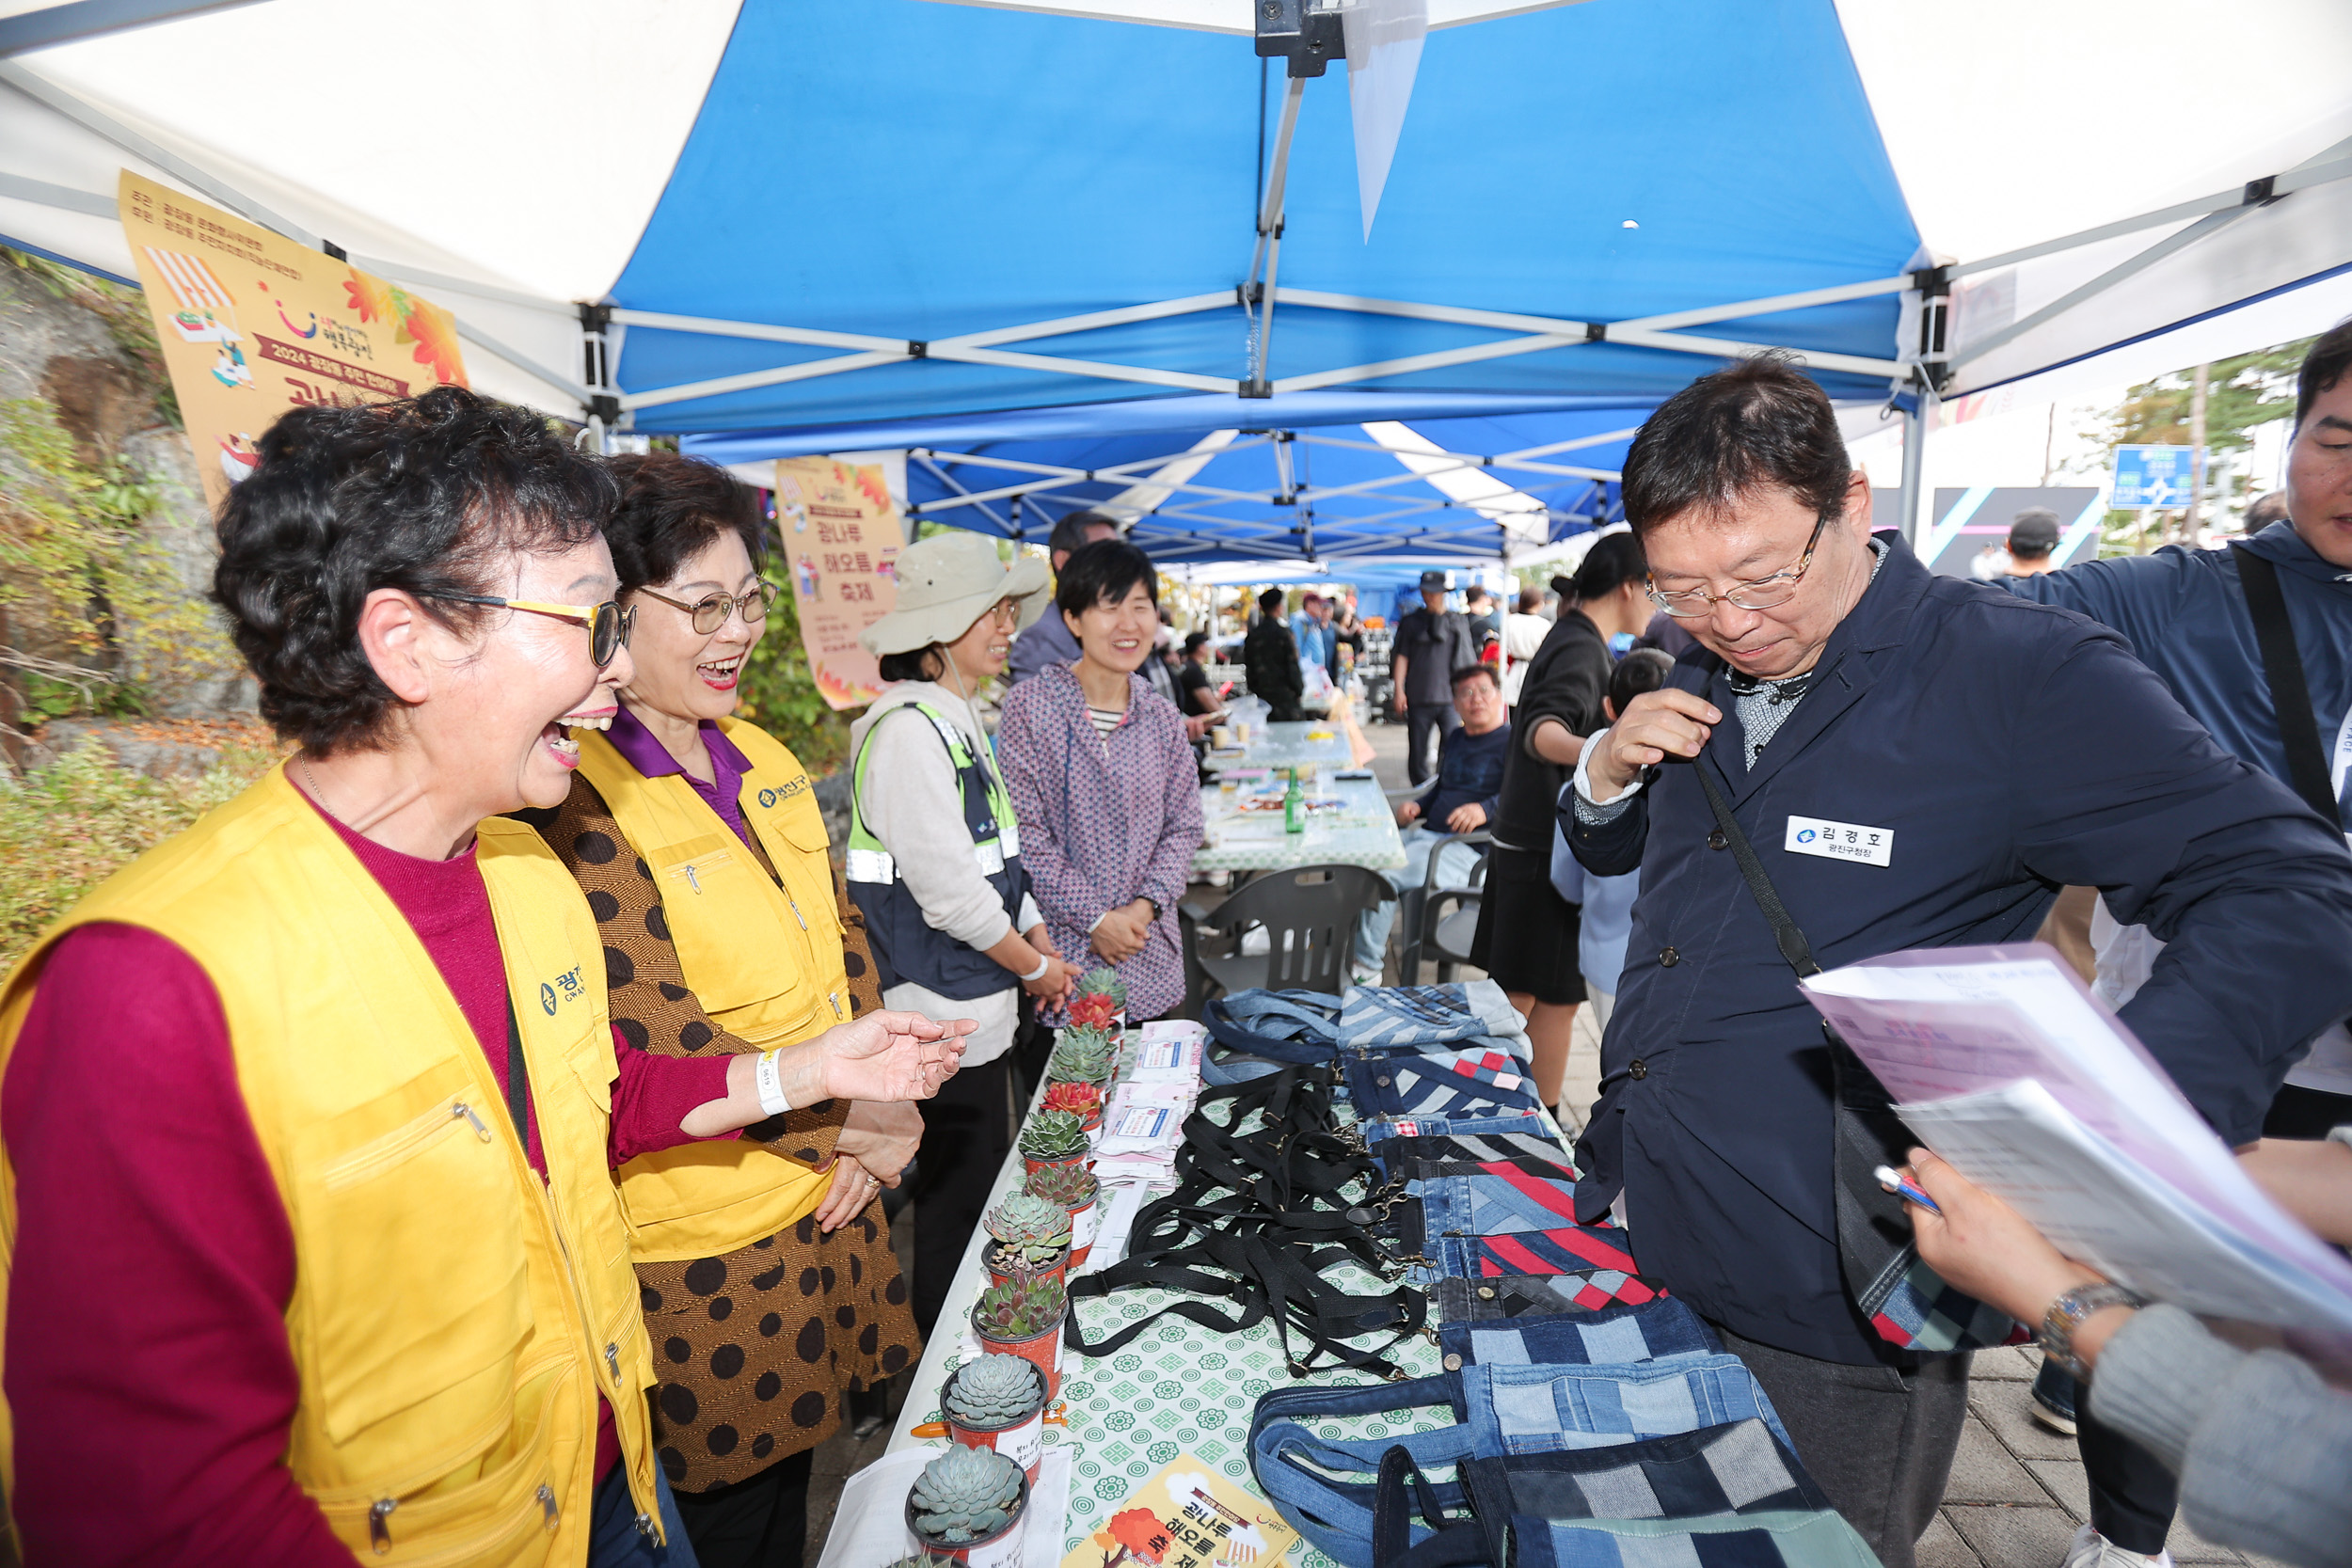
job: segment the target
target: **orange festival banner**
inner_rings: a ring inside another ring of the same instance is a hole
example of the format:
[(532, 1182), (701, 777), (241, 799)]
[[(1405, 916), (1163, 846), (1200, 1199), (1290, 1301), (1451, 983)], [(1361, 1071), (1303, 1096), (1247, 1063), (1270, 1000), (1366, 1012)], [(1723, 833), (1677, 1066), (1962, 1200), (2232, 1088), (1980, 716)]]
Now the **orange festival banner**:
[(119, 180), (119, 208), (211, 507), (258, 462), (257, 439), (288, 407), (368, 403), (414, 395), (438, 384), (467, 385), (454, 320), (449, 312), (387, 281), (259, 226), (124, 170)]
[(824, 699), (835, 711), (866, 705), (882, 693), (877, 659), (858, 643), (859, 633), (896, 607), (895, 564), (905, 532), (882, 464), (854, 464), (819, 456), (777, 459), (775, 495), (777, 528), (812, 675)]

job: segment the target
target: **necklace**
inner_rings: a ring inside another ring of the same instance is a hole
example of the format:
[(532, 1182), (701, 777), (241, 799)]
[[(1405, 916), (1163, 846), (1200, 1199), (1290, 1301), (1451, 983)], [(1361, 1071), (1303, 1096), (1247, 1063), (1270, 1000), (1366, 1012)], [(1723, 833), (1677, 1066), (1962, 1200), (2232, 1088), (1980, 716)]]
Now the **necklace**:
[(311, 799), (321, 811), (340, 823), (342, 819), (325, 800), (324, 793), (308, 761), (307, 752), (296, 752), (294, 759), (301, 771)]

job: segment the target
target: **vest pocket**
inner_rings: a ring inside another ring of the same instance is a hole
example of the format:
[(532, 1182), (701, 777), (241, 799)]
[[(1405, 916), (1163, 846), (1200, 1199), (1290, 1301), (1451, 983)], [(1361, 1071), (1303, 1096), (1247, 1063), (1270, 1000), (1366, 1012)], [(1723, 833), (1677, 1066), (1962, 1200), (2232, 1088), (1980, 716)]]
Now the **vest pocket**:
[[(548, 1541), (573, 1509), (582, 1513), (572, 1525), (574, 1540), (584, 1534), (589, 1497), (571, 1495), (578, 1446), (593, 1443), (594, 1433), (573, 1411), (582, 1371), (575, 1360), (526, 1382), (524, 1403), (535, 1411), (512, 1455), (494, 1459), (480, 1479), (401, 1492), (386, 1486), (346, 1488), (313, 1494), (330, 1528), (362, 1562), (383, 1562), (389, 1568), (453, 1568), (456, 1564), (539, 1564), (548, 1560)], [(560, 1428), (571, 1438), (561, 1452), (555, 1440)]]
[(306, 1128), (294, 1139), (288, 1165), (289, 1209), (301, 1269), (290, 1323), (320, 1423), (345, 1473), (425, 1474), (494, 1440), (512, 1417), (514, 1360), (530, 1323), (529, 1282), (513, 1133), (502, 1104), (478, 1105), (482, 1087), (461, 1060), (450, 1056), (401, 1085)]

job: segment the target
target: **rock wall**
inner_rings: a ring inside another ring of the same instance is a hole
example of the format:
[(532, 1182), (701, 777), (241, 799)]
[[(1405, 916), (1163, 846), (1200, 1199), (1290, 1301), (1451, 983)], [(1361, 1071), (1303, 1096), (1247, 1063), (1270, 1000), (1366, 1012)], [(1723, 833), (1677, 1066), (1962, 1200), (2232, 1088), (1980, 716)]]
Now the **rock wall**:
[[(133, 293), (72, 288), (69, 274), (46, 275), (0, 261), (0, 400), (41, 399), (84, 467), (102, 470), (118, 460), (155, 496), (139, 525), (164, 551), (165, 568), (182, 607), (203, 602), (215, 556), (212, 526), (186, 436), (168, 419), (160, 368), (141, 356), (135, 341), (145, 303)], [(162, 678), (135, 667), (135, 656), (73, 656), (71, 661), (103, 668), (132, 659), (134, 667), (115, 671), (143, 685), (147, 710), (158, 717), (201, 717), (251, 710), (252, 689), (207, 610), (195, 666)], [(26, 653), (59, 657), (61, 649), (40, 646), (39, 634), (13, 621), (7, 633), (10, 646)], [(22, 454), (0, 449), (0, 485), (25, 481)], [(117, 641), (130, 649), (140, 642), (134, 625)]]

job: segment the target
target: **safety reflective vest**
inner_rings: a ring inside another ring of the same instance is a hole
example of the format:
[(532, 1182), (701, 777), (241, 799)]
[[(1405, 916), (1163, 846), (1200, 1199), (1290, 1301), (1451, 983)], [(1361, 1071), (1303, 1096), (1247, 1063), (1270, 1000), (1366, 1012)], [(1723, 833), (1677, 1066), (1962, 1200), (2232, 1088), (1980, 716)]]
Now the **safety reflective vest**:
[[(886, 713), (868, 732), (854, 765), (850, 833), (846, 874), (850, 896), (862, 911), (884, 988), (909, 980), (945, 997), (966, 1000), (995, 994), (1020, 983), (1001, 964), (932, 927), (898, 874), (894, 855), (865, 826), (860, 803), (866, 784), (867, 752), (874, 732), (892, 716)], [(1020, 863), (1017, 818), (1002, 782), (976, 755), (954, 722), (927, 704), (903, 705), (926, 717), (941, 736), (961, 782), (965, 822), (977, 867), (1002, 896), (1008, 918), (1016, 923), (1028, 882)]]
[[(725, 719), (719, 726), (752, 765), (739, 784), (739, 806), (777, 874), (773, 879), (680, 773), (647, 779), (597, 732), (579, 732), (581, 771), (601, 796), (655, 881), (686, 984), (718, 1026), (762, 1048), (796, 1043), (850, 1017), (843, 942), (822, 818), (804, 769), (788, 750), (752, 725)], [(747, 1138), (691, 1144), (634, 1159), (617, 1172), (640, 1261), (680, 1261), (724, 1255), (774, 1234), (816, 1210), (831, 1179)]]
[[(200, 964), (220, 998), (242, 1094), (286, 1210), (297, 1267), (285, 1322), (300, 1386), (285, 1464), (360, 1561), (493, 1564), (580, 1563), (587, 1551), (598, 1395), (611, 1405), (642, 1528), (660, 1533), (646, 1390), (655, 1381), (625, 1221), (607, 1166), (614, 1063), (598, 934), (576, 881), (534, 832), (497, 817), (480, 825), (477, 856), (492, 909), (548, 1175), (532, 1171), (478, 1039), (412, 928), (368, 871), (284, 777), (283, 768), (114, 876), (78, 904), (9, 976), (0, 995), (0, 1071), (14, 1044), (54, 942), (78, 925), (109, 920), (155, 930)], [(0, 1214), (9, 1246), (16, 1232), (14, 1170), (0, 1165)]]

